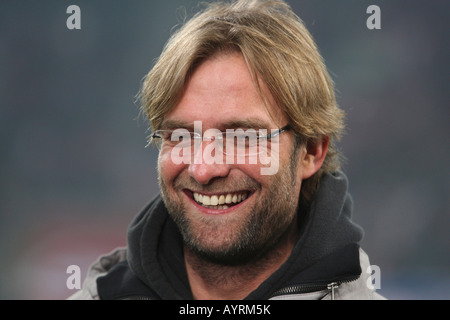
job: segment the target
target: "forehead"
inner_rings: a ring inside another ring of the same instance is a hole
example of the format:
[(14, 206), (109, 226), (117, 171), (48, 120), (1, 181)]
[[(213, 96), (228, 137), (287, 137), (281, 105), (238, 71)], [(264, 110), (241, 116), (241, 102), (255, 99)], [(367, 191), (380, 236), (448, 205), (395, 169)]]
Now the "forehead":
[(196, 68), (188, 82), (180, 101), (174, 109), (164, 117), (163, 127), (168, 123), (180, 123), (191, 124), (195, 121), (202, 121), (204, 128), (211, 127), (220, 129), (224, 127), (255, 124), (260, 127), (275, 128), (285, 125), (287, 121), (286, 117), (281, 113), (273, 97), (264, 82), (258, 81), (264, 100), (256, 86), (242, 54), (238, 53), (228, 53), (217, 55), (206, 60)]

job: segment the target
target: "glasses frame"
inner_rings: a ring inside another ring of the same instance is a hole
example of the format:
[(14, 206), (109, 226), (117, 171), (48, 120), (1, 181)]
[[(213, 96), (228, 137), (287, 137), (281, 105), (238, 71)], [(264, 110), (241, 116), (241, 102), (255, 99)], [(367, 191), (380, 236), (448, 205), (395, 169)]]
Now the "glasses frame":
[[(155, 144), (160, 151), (164, 142), (161, 133), (170, 131), (171, 132), (175, 131), (177, 129), (172, 129), (174, 130), (157, 130), (153, 132), (150, 136), (151, 139), (149, 144)], [(272, 132), (264, 136), (259, 136), (258, 139), (262, 139), (269, 140), (282, 134), (283, 133), (288, 131), (292, 129), (292, 127), (288, 124), (278, 129), (274, 132)], [(216, 136), (208, 137), (204, 137), (200, 134), (196, 132), (192, 132), (188, 132), (194, 135), (193, 136), (198, 138), (199, 141), (212, 141), (216, 140)], [(160, 143), (155, 140), (157, 139), (161, 139)], [(222, 135), (227, 133), (222, 132)], [(225, 151), (224, 154), (228, 154)]]

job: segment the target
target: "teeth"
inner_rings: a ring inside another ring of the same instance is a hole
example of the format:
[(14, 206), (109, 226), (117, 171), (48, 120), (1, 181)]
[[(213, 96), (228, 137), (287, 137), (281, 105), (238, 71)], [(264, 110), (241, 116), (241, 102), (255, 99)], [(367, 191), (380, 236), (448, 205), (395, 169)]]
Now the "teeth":
[(247, 193), (231, 194), (232, 193), (218, 195), (208, 196), (209, 195), (204, 195), (194, 192), (193, 195), (194, 199), (197, 203), (201, 204), (206, 207), (210, 208), (219, 209), (225, 209), (229, 207), (225, 204), (229, 204), (233, 203), (236, 204), (244, 201), (247, 197)]
[(210, 205), (211, 203), (211, 198), (209, 196), (203, 195), (202, 200), (200, 200), (203, 204), (204, 205)]

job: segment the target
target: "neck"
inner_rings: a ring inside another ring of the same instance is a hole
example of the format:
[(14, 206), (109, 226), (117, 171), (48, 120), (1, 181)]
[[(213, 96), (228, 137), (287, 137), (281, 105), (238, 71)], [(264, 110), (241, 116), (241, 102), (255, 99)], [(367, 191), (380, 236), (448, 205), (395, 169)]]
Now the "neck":
[(245, 298), (281, 266), (289, 257), (295, 245), (299, 233), (296, 221), (280, 240), (276, 246), (260, 259), (251, 262), (244, 265), (232, 266), (216, 264), (205, 260), (199, 257), (188, 248), (184, 247), (185, 253), (185, 262), (188, 277), (194, 299), (199, 300), (240, 300)]

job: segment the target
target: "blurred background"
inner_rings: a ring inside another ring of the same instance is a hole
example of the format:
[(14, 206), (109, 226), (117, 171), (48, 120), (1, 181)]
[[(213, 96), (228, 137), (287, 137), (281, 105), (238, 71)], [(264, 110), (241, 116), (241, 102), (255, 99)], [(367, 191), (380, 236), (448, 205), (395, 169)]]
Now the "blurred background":
[[(68, 265), (80, 265), (83, 280), (91, 262), (100, 255), (126, 243), (126, 229), (131, 220), (158, 190), (156, 175), (157, 153), (146, 147), (147, 123), (139, 114), (136, 98), (142, 79), (151, 68), (175, 26), (198, 11), (198, 2), (191, 0), (163, 1), (126, 0), (24, 1), (0, 1), (0, 299), (64, 299), (74, 292), (66, 288)], [(343, 169), (348, 175), (354, 202), (354, 220), (366, 229), (362, 246), (381, 271), (381, 294), (391, 299), (450, 299), (450, 225), (449, 75), (449, 40), (448, 25), (450, 2), (441, 0), (405, 0), (387, 1), (344, 0), (290, 0), (289, 4), (302, 19), (316, 40), (335, 83), (340, 106), (348, 113), (348, 130), (340, 146), (347, 159)], [(81, 30), (68, 30), (66, 8), (73, 3), (81, 8)], [(368, 30), (366, 8), (374, 3), (381, 8), (381, 30)]]

